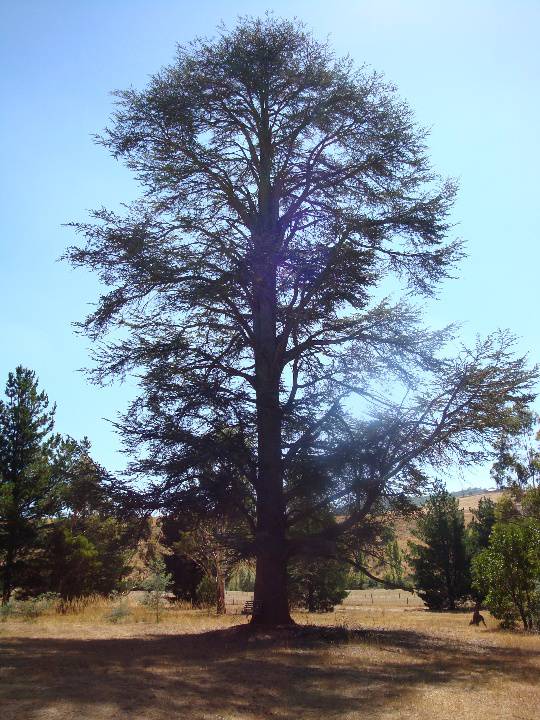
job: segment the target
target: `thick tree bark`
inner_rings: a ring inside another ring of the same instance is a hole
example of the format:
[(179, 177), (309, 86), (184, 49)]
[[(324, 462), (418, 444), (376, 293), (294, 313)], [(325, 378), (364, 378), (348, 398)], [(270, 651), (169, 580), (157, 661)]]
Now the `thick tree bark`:
[(289, 612), (287, 586), (287, 549), (285, 507), (284, 503), (281, 452), (281, 412), (277, 384), (270, 392), (261, 392), (258, 398), (258, 451), (259, 469), (257, 487), (257, 523), (256, 546), (257, 558), (254, 603), (255, 611), (252, 617), (253, 624), (279, 625), (293, 623)]
[[(273, 457), (260, 456), (259, 488), (257, 502), (257, 535), (256, 539), (257, 555), (253, 623), (267, 625), (280, 625), (293, 623), (289, 611), (287, 585), (287, 545), (285, 529), (285, 518), (280, 458), (274, 448)], [(263, 429), (272, 424), (272, 419), (267, 417), (262, 420)], [(271, 450), (265, 445), (270, 444), (267, 430), (267, 436), (261, 444), (265, 450)]]

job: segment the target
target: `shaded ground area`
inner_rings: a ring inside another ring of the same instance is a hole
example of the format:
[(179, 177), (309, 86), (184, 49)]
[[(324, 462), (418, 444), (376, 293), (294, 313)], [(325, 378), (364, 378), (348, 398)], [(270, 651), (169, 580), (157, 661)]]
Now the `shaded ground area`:
[(347, 627), (309, 626), (273, 635), (253, 634), (244, 626), (180, 634), (157, 627), (135, 637), (77, 639), (75, 627), (71, 637), (14, 636), (0, 638), (0, 707), (2, 720), (87, 719), (124, 718), (208, 720), (271, 718), (449, 718), (536, 718), (540, 710), (540, 644), (526, 637), (524, 644), (508, 643), (503, 635), (473, 633), (466, 639), (433, 634), (420, 629), (399, 627), (351, 629)]

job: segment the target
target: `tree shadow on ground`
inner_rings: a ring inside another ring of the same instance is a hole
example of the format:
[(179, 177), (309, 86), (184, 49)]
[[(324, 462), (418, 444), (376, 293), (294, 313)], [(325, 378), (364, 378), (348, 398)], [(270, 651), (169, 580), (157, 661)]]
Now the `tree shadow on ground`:
[(80, 640), (68, 639), (10, 639), (0, 644), (0, 697), (3, 720), (52, 718), (128, 718), (197, 720), (239, 718), (311, 718), (374, 717), (389, 706), (410, 696), (420, 687), (451, 685), (458, 691), (494, 681), (496, 677), (537, 682), (539, 651), (476, 645), (405, 630), (368, 630), (350, 631), (341, 628), (305, 627), (270, 634), (250, 632), (245, 626), (196, 634), (158, 635), (129, 639)]

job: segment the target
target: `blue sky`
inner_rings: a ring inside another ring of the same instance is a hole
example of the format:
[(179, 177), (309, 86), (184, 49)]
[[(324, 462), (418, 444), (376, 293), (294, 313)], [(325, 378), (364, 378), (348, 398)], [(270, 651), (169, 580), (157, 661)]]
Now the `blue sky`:
[[(105, 126), (112, 109), (111, 90), (144, 85), (148, 76), (173, 59), (176, 43), (184, 43), (199, 35), (212, 35), (220, 20), (231, 26), (239, 15), (274, 11), (277, 16), (302, 18), (320, 39), (328, 37), (338, 54), (350, 54), (354, 60), (384, 73), (411, 105), (420, 123), (431, 128), (430, 151), (436, 170), (459, 179), (460, 189), (453, 216), (457, 234), (467, 242), (468, 257), (462, 262), (458, 278), (443, 285), (437, 302), (426, 306), (427, 321), (434, 327), (459, 320), (466, 343), (497, 328), (509, 328), (520, 337), (519, 348), (537, 362), (540, 358), (538, 313), (540, 145), (539, 141), (540, 7), (539, 0), (478, 0), (443, 2), (436, 0), (334, 0), (328, 3), (296, 2), (142, 0), (0, 0), (0, 164), (0, 386), (17, 363), (35, 369), (50, 398), (58, 403), (57, 430), (92, 440), (95, 458), (114, 471), (124, 466), (117, 437), (104, 418), (114, 418), (134, 393), (134, 385), (95, 388), (77, 370), (89, 364), (88, 340), (73, 333), (72, 322), (82, 319), (100, 290), (94, 277), (56, 261), (74, 236), (62, 223), (87, 218), (87, 210), (104, 204), (113, 208), (136, 197), (138, 188), (126, 170), (93, 143), (91, 135)], [(456, 489), (470, 483), (490, 485), (486, 469), (480, 469), (450, 483)]]

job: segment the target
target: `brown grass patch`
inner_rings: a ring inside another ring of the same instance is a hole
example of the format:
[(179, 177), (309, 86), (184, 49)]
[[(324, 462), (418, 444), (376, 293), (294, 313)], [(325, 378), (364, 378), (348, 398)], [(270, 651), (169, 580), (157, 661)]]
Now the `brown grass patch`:
[(84, 616), (50, 616), (34, 624), (11, 620), (0, 626), (0, 707), (2, 720), (99, 720), (106, 719), (257, 720), (261, 718), (338, 718), (436, 720), (537, 718), (540, 707), (540, 637), (500, 632), (488, 616), (488, 630), (468, 627), (469, 614), (434, 614), (419, 610), (379, 607), (322, 615), (299, 614), (296, 619), (302, 625), (290, 632), (252, 634), (238, 615), (219, 618), (205, 612), (168, 609), (163, 623), (157, 626), (146, 619), (114, 625)]

